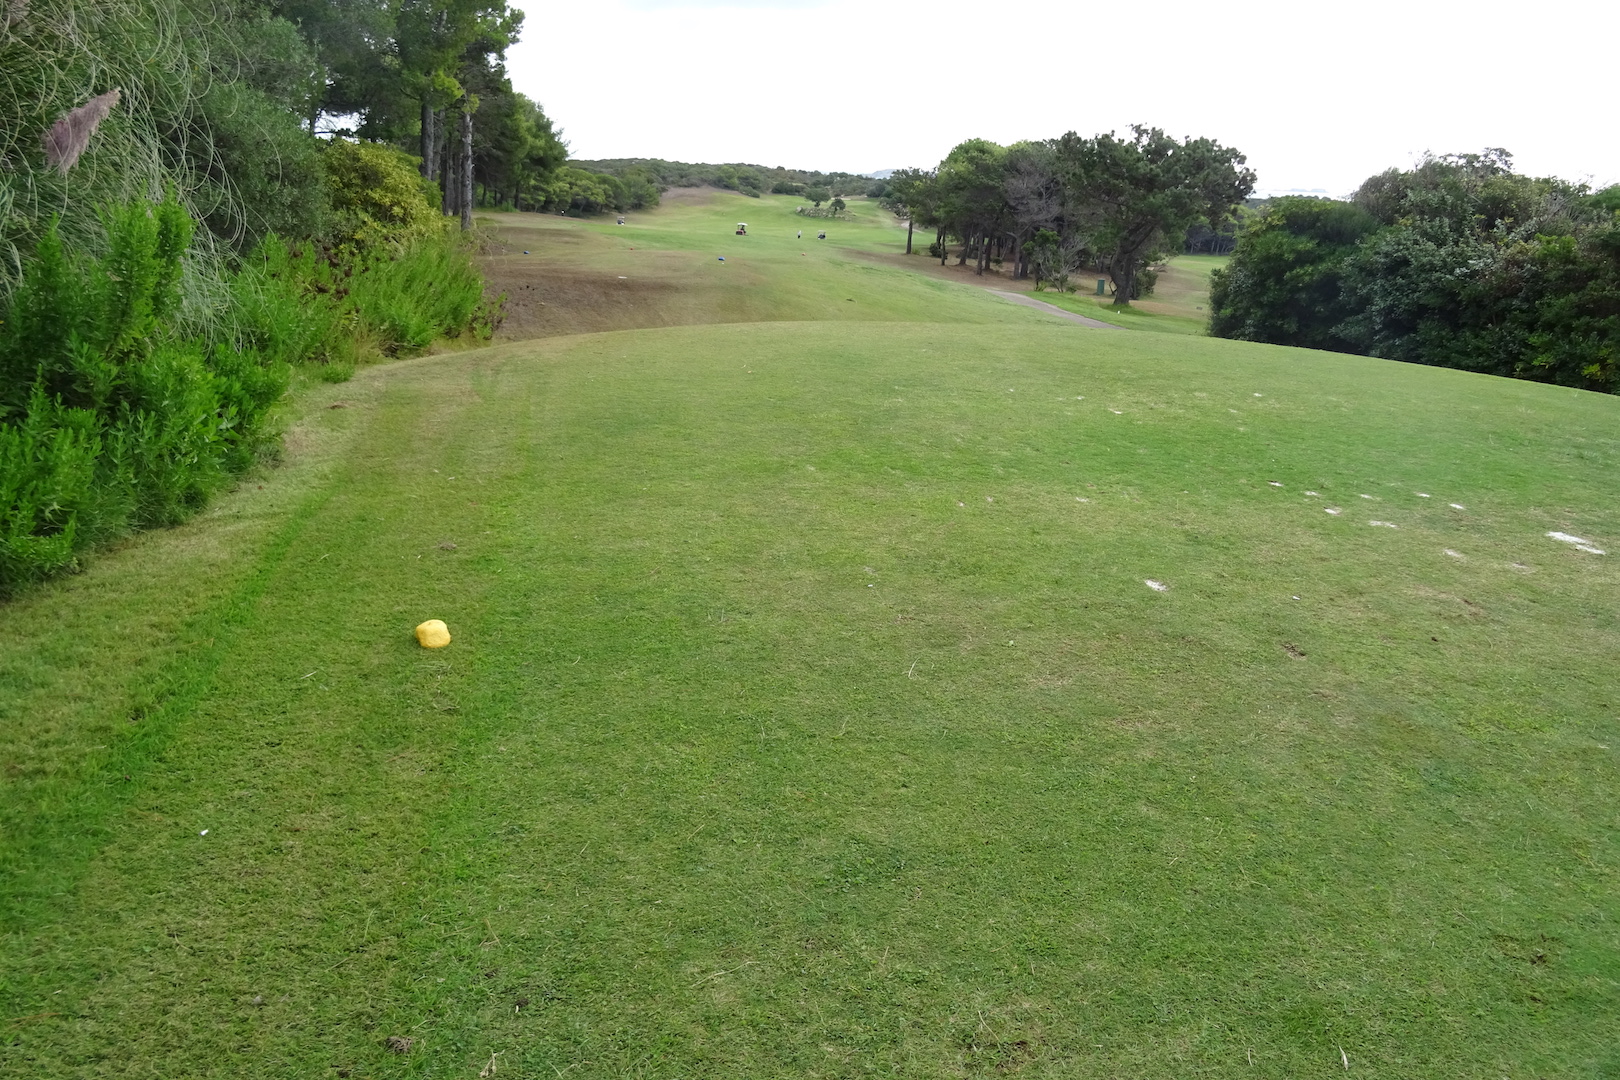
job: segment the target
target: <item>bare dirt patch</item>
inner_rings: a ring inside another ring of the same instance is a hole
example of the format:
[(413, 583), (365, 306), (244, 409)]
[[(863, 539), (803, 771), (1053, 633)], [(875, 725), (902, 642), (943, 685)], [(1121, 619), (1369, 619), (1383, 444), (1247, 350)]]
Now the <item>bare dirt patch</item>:
[[(638, 245), (634, 230), (594, 229), (578, 219), (530, 214), (485, 217), (480, 223), (486, 237), (479, 263), (486, 280), (486, 297), (506, 296), (503, 323), (496, 334), (496, 342), (629, 329), (752, 321), (768, 318), (769, 303), (755, 296), (758, 274), (733, 262), (722, 276), (697, 271), (709, 258), (684, 250)], [(680, 189), (699, 193), (716, 189)]]
[(527, 264), (508, 259), (485, 260), (486, 286), (490, 292), (507, 294), (505, 320), (497, 336), (504, 340), (519, 340), (560, 335), (669, 325), (671, 301), (682, 289), (674, 282), (571, 268), (537, 260)]

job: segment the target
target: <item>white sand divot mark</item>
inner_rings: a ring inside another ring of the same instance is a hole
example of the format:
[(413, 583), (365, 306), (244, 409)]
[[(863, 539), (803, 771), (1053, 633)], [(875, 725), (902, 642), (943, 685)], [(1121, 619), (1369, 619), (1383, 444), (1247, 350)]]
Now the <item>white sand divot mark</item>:
[(1592, 545), (1590, 541), (1558, 531), (1545, 533), (1546, 536), (1572, 545), (1584, 552), (1605, 556), (1606, 552)]
[(1449, 506), (1454, 509), (1460, 510), (1464, 510), (1466, 509), (1463, 505), (1455, 503), (1450, 503)]
[(1367, 500), (1371, 500), (1375, 498), (1370, 495), (1366, 494), (1361, 494), (1360, 497)]
[(1424, 498), (1431, 498), (1431, 495), (1426, 493), (1416, 493), (1417, 497)]
[(1465, 556), (1455, 550), (1449, 549), (1443, 549), (1444, 554), (1454, 558), (1461, 559), (1465, 558)]
[(1080, 497), (1076, 497), (1076, 502), (1086, 503), (1090, 502), (1088, 498)]
[(1338, 508), (1325, 508), (1325, 512), (1331, 515), (1335, 515), (1336, 516), (1341, 514), (1342, 510)]
[(1385, 521), (1375, 520), (1369, 522), (1369, 526), (1380, 527), (1397, 528), (1396, 524)]
[(1258, 398), (1264, 396), (1260, 393), (1257, 392), (1253, 394), (1253, 396)]
[(1310, 490), (1304, 492), (1305, 495), (1310, 496), (1319, 496), (1320, 493), (1315, 491), (1308, 491)]
[(1267, 483), (1271, 486), (1280, 488), (1285, 486), (1280, 482), (1271, 481)]
[(1111, 412), (1117, 415), (1123, 415), (1121, 410), (1114, 409), (1110, 409)]
[(1161, 582), (1151, 579), (1145, 579), (1144, 583), (1151, 589), (1157, 592), (1163, 592), (1168, 590), (1169, 586)]

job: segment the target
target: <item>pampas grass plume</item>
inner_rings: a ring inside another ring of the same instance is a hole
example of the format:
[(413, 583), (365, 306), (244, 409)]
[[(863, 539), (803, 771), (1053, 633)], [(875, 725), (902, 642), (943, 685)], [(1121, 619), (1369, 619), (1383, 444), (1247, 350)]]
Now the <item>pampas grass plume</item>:
[(121, 97), (121, 91), (115, 88), (90, 100), (60, 117), (42, 137), (47, 165), (58, 168), (64, 175), (72, 168), (86, 148), (93, 134)]

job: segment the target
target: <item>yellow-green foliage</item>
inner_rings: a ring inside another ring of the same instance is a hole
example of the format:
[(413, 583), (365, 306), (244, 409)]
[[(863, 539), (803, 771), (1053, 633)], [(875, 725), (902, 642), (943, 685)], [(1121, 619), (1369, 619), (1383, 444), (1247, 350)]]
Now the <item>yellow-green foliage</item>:
[(399, 150), (379, 144), (334, 140), (327, 145), (324, 154), (330, 185), (330, 198), (334, 218), (333, 239), (338, 246), (359, 249), (406, 244), (437, 236), (446, 229), (446, 220), (437, 207), (438, 193), (434, 186), (420, 177), (414, 159)]

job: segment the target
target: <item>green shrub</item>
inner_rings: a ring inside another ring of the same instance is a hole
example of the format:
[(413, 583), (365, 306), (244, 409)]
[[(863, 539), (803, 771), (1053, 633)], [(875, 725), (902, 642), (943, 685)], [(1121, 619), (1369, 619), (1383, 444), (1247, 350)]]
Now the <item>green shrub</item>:
[(462, 238), (443, 232), (407, 246), (361, 253), (348, 250), (325, 251), (307, 244), (294, 249), (273, 235), (255, 251), (233, 283), (240, 341), (257, 352), (283, 362), (354, 367), (363, 346), (389, 356), (420, 350), (439, 337), (489, 336), (491, 314), (483, 308), (483, 281)]
[(442, 227), (416, 230), (406, 215), (384, 229), (375, 214), (341, 246), (291, 245), (271, 233), (226, 280), (221, 308), (198, 326), (182, 317), (182, 279), (194, 222), (172, 194), (159, 204), (137, 202), (104, 212), (105, 253), (97, 258), (72, 258), (56, 227), (46, 230), (0, 323), (0, 595), (72, 567), (84, 546), (136, 527), (181, 522), (261, 453), (268, 439), (264, 419), (287, 386), (293, 364), (317, 364), (319, 378), (343, 382), (367, 348), (389, 355), (422, 349), (439, 337), (488, 336), (499, 319), (499, 304), (487, 305), (469, 245)]
[(87, 410), (62, 409), (36, 387), (17, 424), (0, 424), (0, 593), (71, 567), (79, 544), (79, 514), (89, 500), (101, 445), (95, 415)]
[(314, 245), (305, 245), (295, 252), (279, 236), (269, 235), (248, 257), (230, 284), (235, 339), (240, 348), (256, 351), (272, 362), (294, 364), (352, 362), (354, 347), (352, 324), (345, 324), (342, 311), (336, 304), (320, 303), (309, 285), (320, 260)]
[(262, 93), (240, 82), (224, 81), (213, 84), (197, 101), (211, 152), (198, 163), (198, 173), (206, 177), (194, 201), (203, 221), (216, 236), (247, 245), (272, 232), (300, 236), (323, 236), (332, 224), (329, 219), (327, 166), (331, 160), (285, 108)]
[(135, 203), (103, 213), (107, 253), (96, 259), (72, 259), (52, 225), (20, 280), (9, 317), (0, 326), (0, 594), (70, 567), (83, 546), (136, 526), (176, 523), (192, 512), (233, 473), (250, 463), (261, 444), (264, 415), (285, 389), (289, 367), (237, 342), (215, 341), (178, 331), (183, 261), (194, 227), (191, 219), (171, 193), (161, 204)]
[(1141, 299), (1150, 297), (1155, 289), (1159, 274), (1159, 270), (1145, 266), (1138, 271), (1134, 282), (1132, 299)]
[(349, 279), (349, 298), (360, 321), (387, 355), (423, 348), (439, 337), (457, 337), (471, 329), (482, 301), (483, 280), (464, 245), (458, 239), (445, 237), (419, 243), (400, 253), (367, 261)]
[(1363, 209), (1350, 203), (1286, 196), (1273, 201), (1263, 213), (1250, 219), (1238, 239), (1229, 265), (1211, 275), (1210, 332), (1214, 336), (1326, 350), (1351, 351), (1354, 346), (1344, 337), (1341, 325), (1353, 312), (1344, 291), (1345, 266), (1363, 240), (1377, 230), (1378, 222)]
[(367, 251), (383, 247), (408, 245), (439, 236), (449, 228), (448, 221), (439, 211), (437, 189), (419, 175), (415, 159), (403, 152), (380, 144), (332, 140), (323, 148), (333, 222), (332, 235), (335, 246), (354, 251)]

